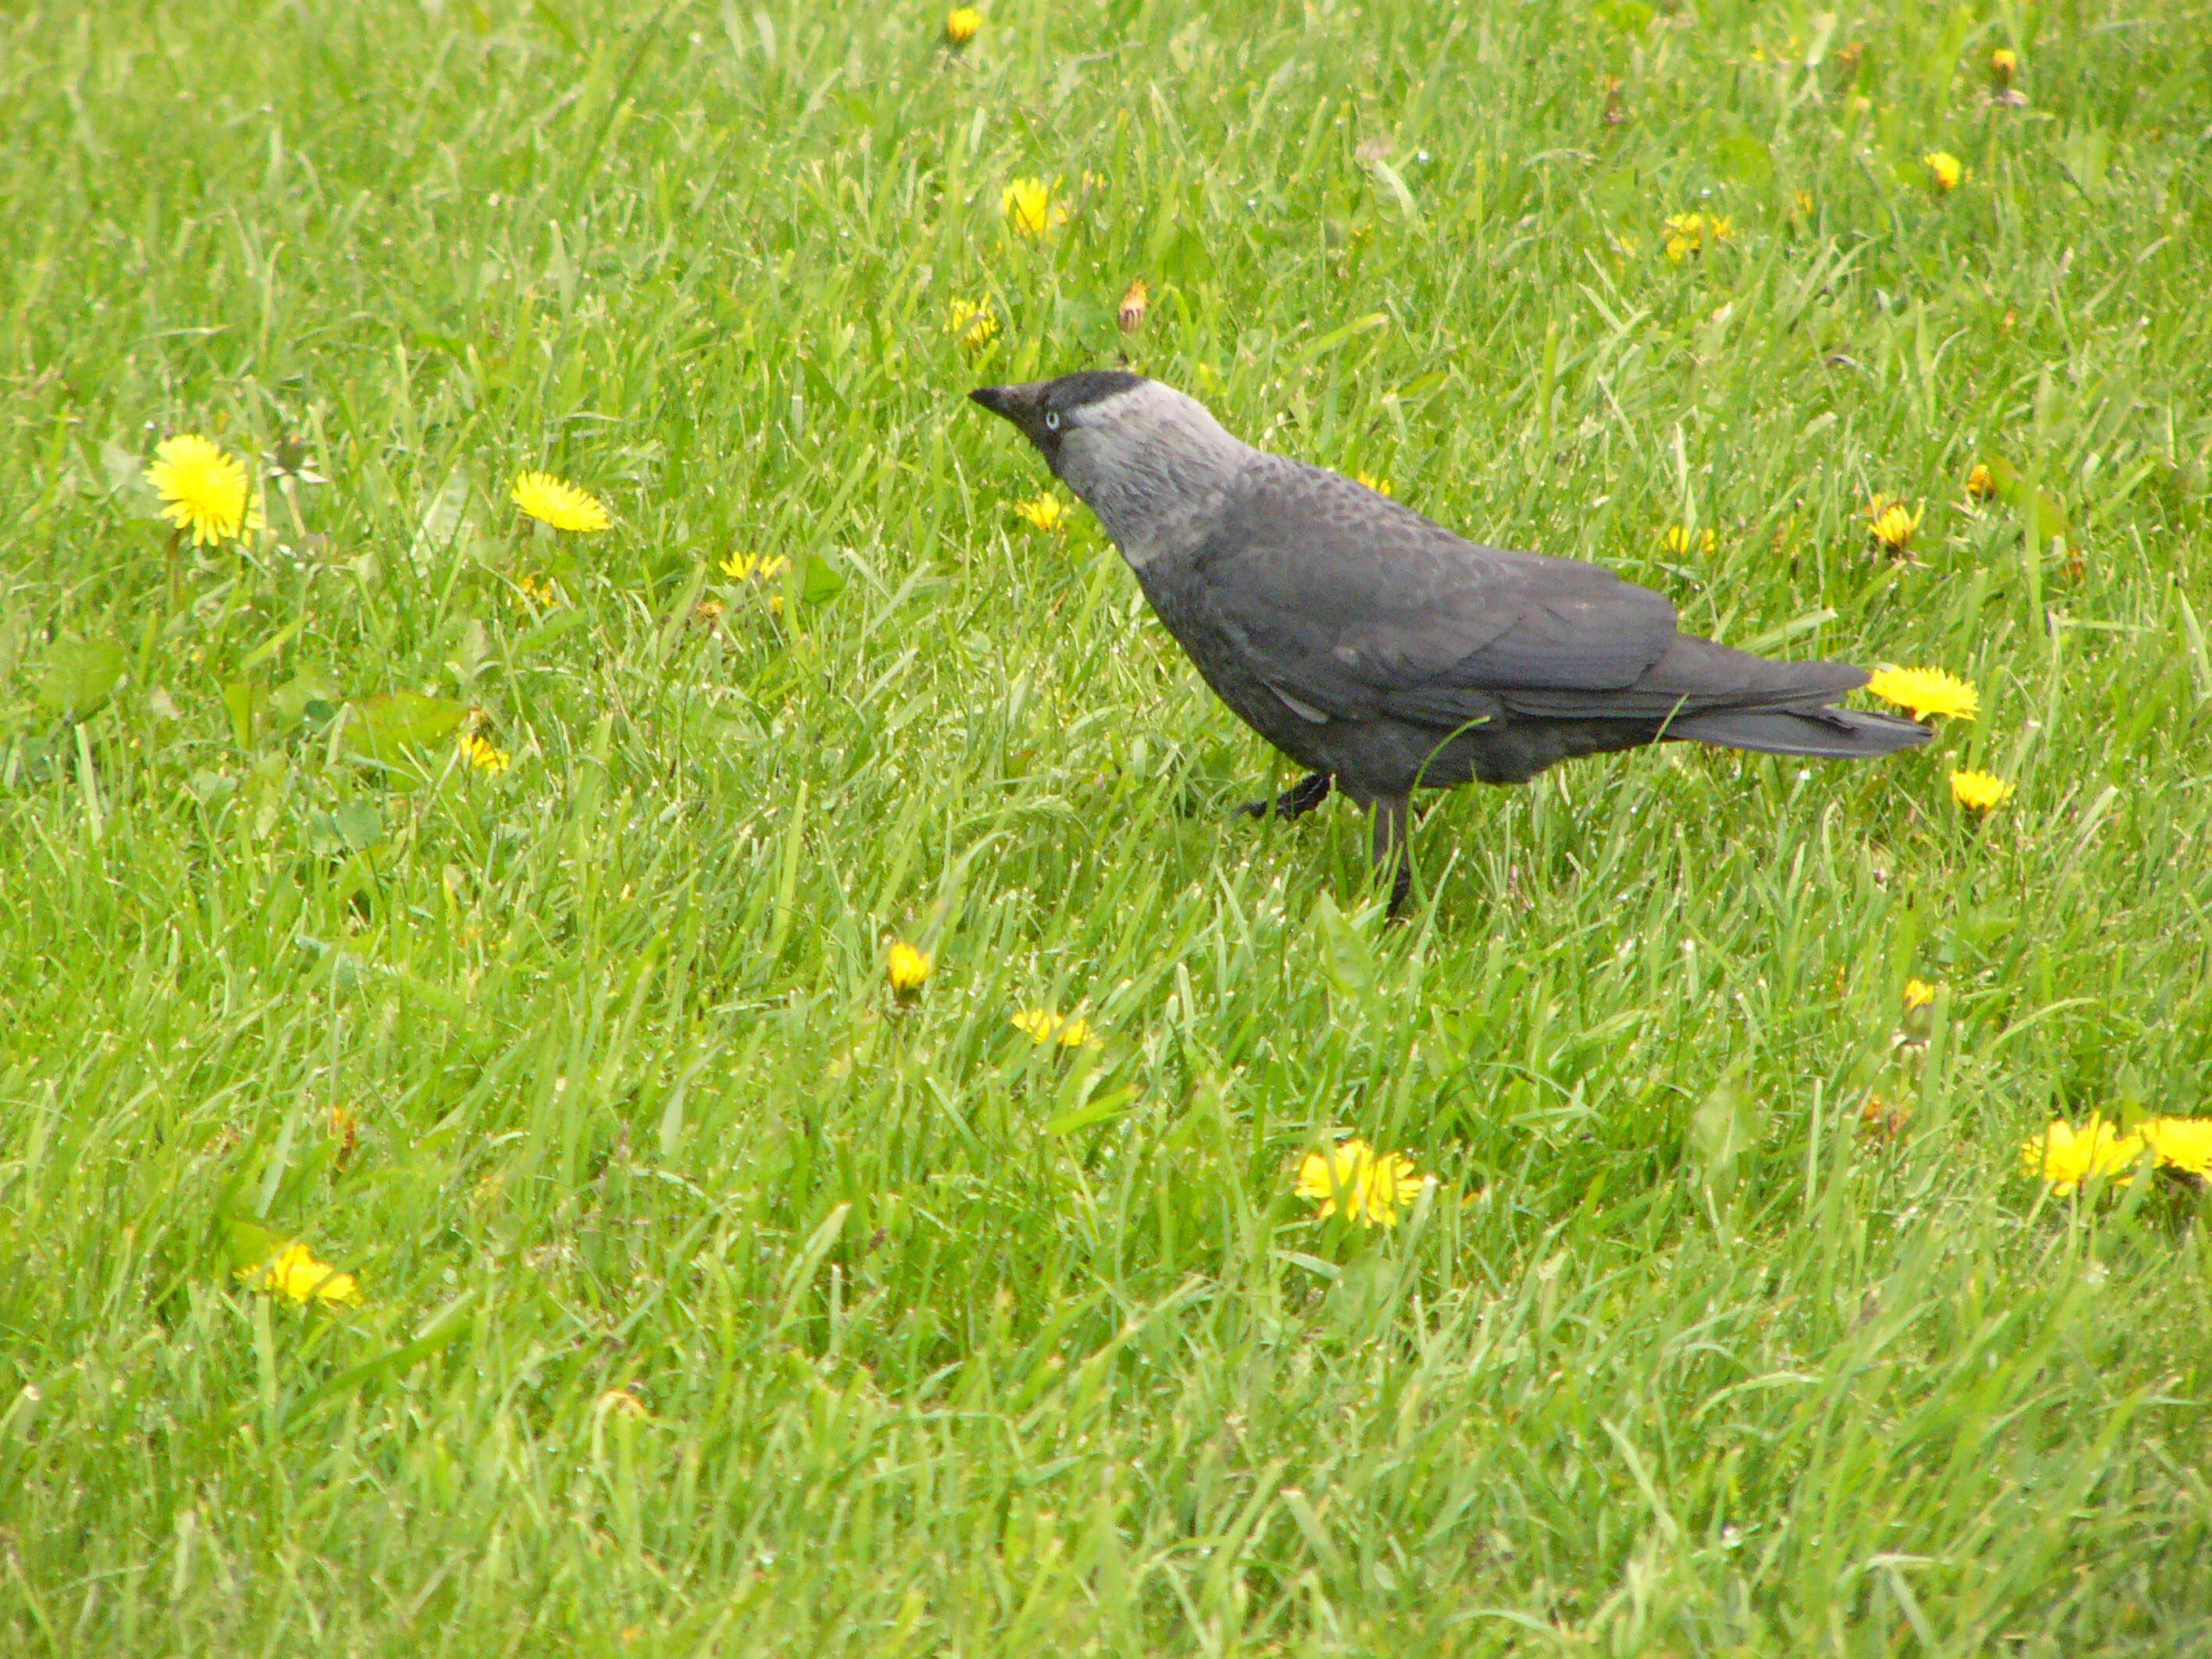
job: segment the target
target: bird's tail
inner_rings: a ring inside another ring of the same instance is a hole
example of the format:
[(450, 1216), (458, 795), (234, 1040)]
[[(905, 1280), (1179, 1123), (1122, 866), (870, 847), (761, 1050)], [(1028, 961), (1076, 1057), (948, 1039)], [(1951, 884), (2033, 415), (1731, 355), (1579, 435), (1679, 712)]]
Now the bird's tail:
[(1926, 743), (1932, 733), (1917, 721), (1895, 716), (1824, 707), (1776, 711), (1716, 710), (1683, 715), (1668, 723), (1666, 737), (1753, 751), (1794, 756), (1846, 758), (1875, 757)]

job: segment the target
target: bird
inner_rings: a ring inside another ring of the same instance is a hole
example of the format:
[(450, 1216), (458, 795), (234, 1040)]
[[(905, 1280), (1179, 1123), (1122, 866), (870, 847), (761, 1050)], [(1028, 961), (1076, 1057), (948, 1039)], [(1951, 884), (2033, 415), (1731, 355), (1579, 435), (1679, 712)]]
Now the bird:
[(1415, 788), (1524, 782), (1562, 760), (1674, 740), (1802, 757), (1871, 758), (1927, 742), (1930, 731), (1917, 720), (1836, 706), (1870, 675), (1847, 663), (1774, 661), (1680, 631), (1668, 599), (1591, 562), (1480, 545), (1352, 478), (1242, 443), (1196, 399), (1160, 381), (1118, 368), (972, 390), (972, 401), (1012, 422), (1102, 524), (1152, 607), (1210, 688), (1241, 720), (1304, 770), (1293, 787), (1242, 810), (1295, 820), (1340, 790), (1370, 814), (1370, 860), (1390, 873), (1389, 916), (1403, 914), (1412, 887), (1407, 810)]

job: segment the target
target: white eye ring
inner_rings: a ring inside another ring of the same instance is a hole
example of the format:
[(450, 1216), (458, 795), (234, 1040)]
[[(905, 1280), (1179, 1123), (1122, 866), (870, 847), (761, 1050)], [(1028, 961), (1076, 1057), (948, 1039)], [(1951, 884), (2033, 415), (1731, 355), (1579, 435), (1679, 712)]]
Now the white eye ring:
[(1061, 424), (1060, 414), (1055, 410), (1048, 410), (1044, 416), (1044, 425), (1048, 431), (1058, 432)]

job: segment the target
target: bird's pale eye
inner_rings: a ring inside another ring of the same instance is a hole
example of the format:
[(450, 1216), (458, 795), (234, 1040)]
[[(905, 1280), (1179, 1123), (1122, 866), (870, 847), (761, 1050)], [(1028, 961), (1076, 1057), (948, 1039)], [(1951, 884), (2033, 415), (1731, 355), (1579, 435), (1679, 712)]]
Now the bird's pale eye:
[(1061, 422), (1060, 414), (1055, 410), (1048, 410), (1046, 414), (1044, 419), (1045, 427), (1048, 431), (1056, 432), (1060, 429)]

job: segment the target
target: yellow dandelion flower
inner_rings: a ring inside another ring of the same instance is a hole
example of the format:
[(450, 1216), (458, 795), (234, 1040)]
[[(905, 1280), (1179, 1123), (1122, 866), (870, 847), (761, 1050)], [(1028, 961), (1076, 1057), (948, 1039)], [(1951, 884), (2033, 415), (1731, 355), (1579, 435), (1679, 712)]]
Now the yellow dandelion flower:
[(558, 589), (550, 578), (526, 573), (517, 582), (516, 602), (519, 609), (526, 609), (532, 605), (541, 608), (550, 608), (559, 602)]
[[(764, 588), (781, 577), (791, 568), (791, 561), (784, 556), (764, 556), (742, 552), (735, 552), (719, 563), (719, 568), (733, 580)], [(778, 592), (768, 594), (767, 608), (771, 617), (781, 617), (785, 608), (784, 595)]]
[(1316, 1218), (1325, 1219), (1341, 1210), (1346, 1219), (1362, 1226), (1395, 1227), (1401, 1211), (1410, 1208), (1425, 1183), (1407, 1158), (1396, 1153), (1377, 1155), (1365, 1140), (1354, 1137), (1340, 1143), (1328, 1153), (1308, 1154), (1302, 1162), (1294, 1195), (1322, 1203)]
[(1929, 171), (1931, 181), (1938, 193), (1948, 193), (1956, 188), (1963, 176), (1963, 166), (1956, 156), (1943, 151), (1935, 151), (1923, 155), (1923, 161)]
[(510, 497), (526, 515), (563, 532), (594, 532), (606, 530), (611, 523), (605, 506), (592, 495), (551, 474), (536, 471), (525, 471), (518, 476)]
[(249, 480), (244, 464), (202, 435), (185, 434), (161, 441), (143, 476), (162, 501), (161, 516), (180, 531), (190, 531), (193, 546), (214, 544), (264, 527), (249, 499)]
[(1079, 1017), (1060, 1016), (1043, 1008), (1024, 1009), (1010, 1017), (1010, 1024), (1030, 1036), (1035, 1043), (1041, 1047), (1055, 1044), (1064, 1048), (1103, 1048), (1103, 1042), (1088, 1022)]
[(1965, 485), (1966, 495), (1974, 500), (1987, 500), (1996, 495), (1996, 485), (1990, 470), (1986, 465), (1978, 463), (1972, 467), (1967, 476)]
[(961, 347), (972, 352), (981, 352), (990, 345), (999, 332), (999, 322), (988, 306), (956, 298), (950, 303), (948, 331)]
[(1040, 532), (1054, 533), (1064, 528), (1071, 516), (1070, 509), (1056, 497), (1048, 493), (1028, 501), (1017, 504), (1014, 510), (1018, 515)]
[(1672, 215), (1664, 222), (1668, 234), (1664, 246), (1665, 255), (1670, 262), (1679, 264), (1702, 249), (1704, 221), (1701, 214)]
[(496, 747), (487, 738), (478, 734), (466, 733), (459, 738), (459, 746), (466, 763), (474, 769), (489, 775), (497, 775), (510, 769), (511, 757), (507, 751)]
[(1991, 52), (1989, 65), (1991, 78), (2001, 86), (2008, 84), (2015, 76), (2018, 67), (2018, 58), (2014, 50), (2001, 47)]
[(790, 560), (783, 556), (763, 556), (744, 552), (734, 552), (719, 563), (719, 568), (733, 581), (748, 581), (761, 584), (777, 580), (790, 569)]
[(1132, 279), (1121, 301), (1116, 313), (1117, 326), (1123, 334), (1133, 334), (1141, 328), (1146, 315), (1149, 291), (1146, 280), (1140, 276)]
[[(1687, 526), (1677, 525), (1668, 527), (1662, 535), (1662, 545), (1669, 554), (1678, 557), (1686, 556), (1693, 544), (1691, 533)], [(1717, 537), (1713, 531), (1708, 527), (1698, 533), (1695, 544), (1702, 553), (1711, 554), (1717, 548)]]
[(1953, 799), (1961, 807), (1976, 813), (1986, 813), (2004, 803), (2014, 792), (2014, 786), (1989, 773), (1977, 770), (1953, 770), (1948, 776)]
[(1978, 717), (1978, 691), (1973, 684), (1940, 669), (1883, 667), (1869, 677), (1865, 689), (1872, 695), (1892, 704), (1909, 709), (1917, 720), (1937, 717), (1972, 720)]
[(1906, 550), (1922, 520), (1925, 507), (1908, 508), (1902, 502), (1878, 494), (1872, 498), (1868, 511), (1870, 534), (1884, 550), (1899, 554)]
[(946, 17), (944, 30), (946, 41), (954, 47), (964, 46), (974, 39), (981, 26), (982, 17), (979, 9), (970, 7), (959, 7), (951, 10)]
[(694, 621), (701, 624), (710, 626), (719, 622), (725, 614), (726, 609), (720, 600), (708, 599), (698, 603), (695, 608)]
[(1053, 186), (1035, 177), (1013, 179), (1002, 191), (1001, 215), (1018, 234), (1040, 238), (1068, 219), (1067, 209), (1053, 200)]
[(362, 1299), (354, 1276), (337, 1271), (316, 1259), (307, 1245), (295, 1242), (283, 1246), (265, 1263), (237, 1270), (236, 1277), (251, 1288), (272, 1295), (283, 1295), (302, 1305), (313, 1302), (360, 1305)]
[(1356, 481), (1361, 485), (1387, 498), (1391, 496), (1393, 493), (1389, 481), (1386, 478), (1364, 470), (1357, 473)]
[(1732, 220), (1725, 216), (1693, 212), (1668, 216), (1663, 222), (1668, 236), (1664, 249), (1669, 261), (1679, 264), (1691, 255), (1701, 253), (1708, 245), (1717, 246), (1730, 239), (1735, 232)]
[(2146, 1146), (2143, 1136), (2135, 1133), (2121, 1135), (2116, 1127), (2093, 1114), (2079, 1132), (2063, 1121), (2053, 1121), (2045, 1132), (2024, 1140), (2020, 1152), (2023, 1173), (2044, 1179), (2057, 1196), (2067, 1196), (2087, 1181), (2125, 1173), (2136, 1165)]
[(1937, 993), (1938, 987), (1916, 977), (1907, 979), (1902, 993), (1903, 1006), (1908, 1013), (1931, 1005)]
[(2158, 1164), (2202, 1179), (2212, 1179), (2212, 1119), (2191, 1119), (2165, 1117), (2148, 1121), (2139, 1127), (2138, 1133), (2154, 1155)]
[(917, 995), (930, 976), (933, 969), (933, 956), (905, 941), (896, 941), (890, 946), (887, 954), (886, 971), (889, 982), (895, 994), (902, 1000), (909, 1000)]

